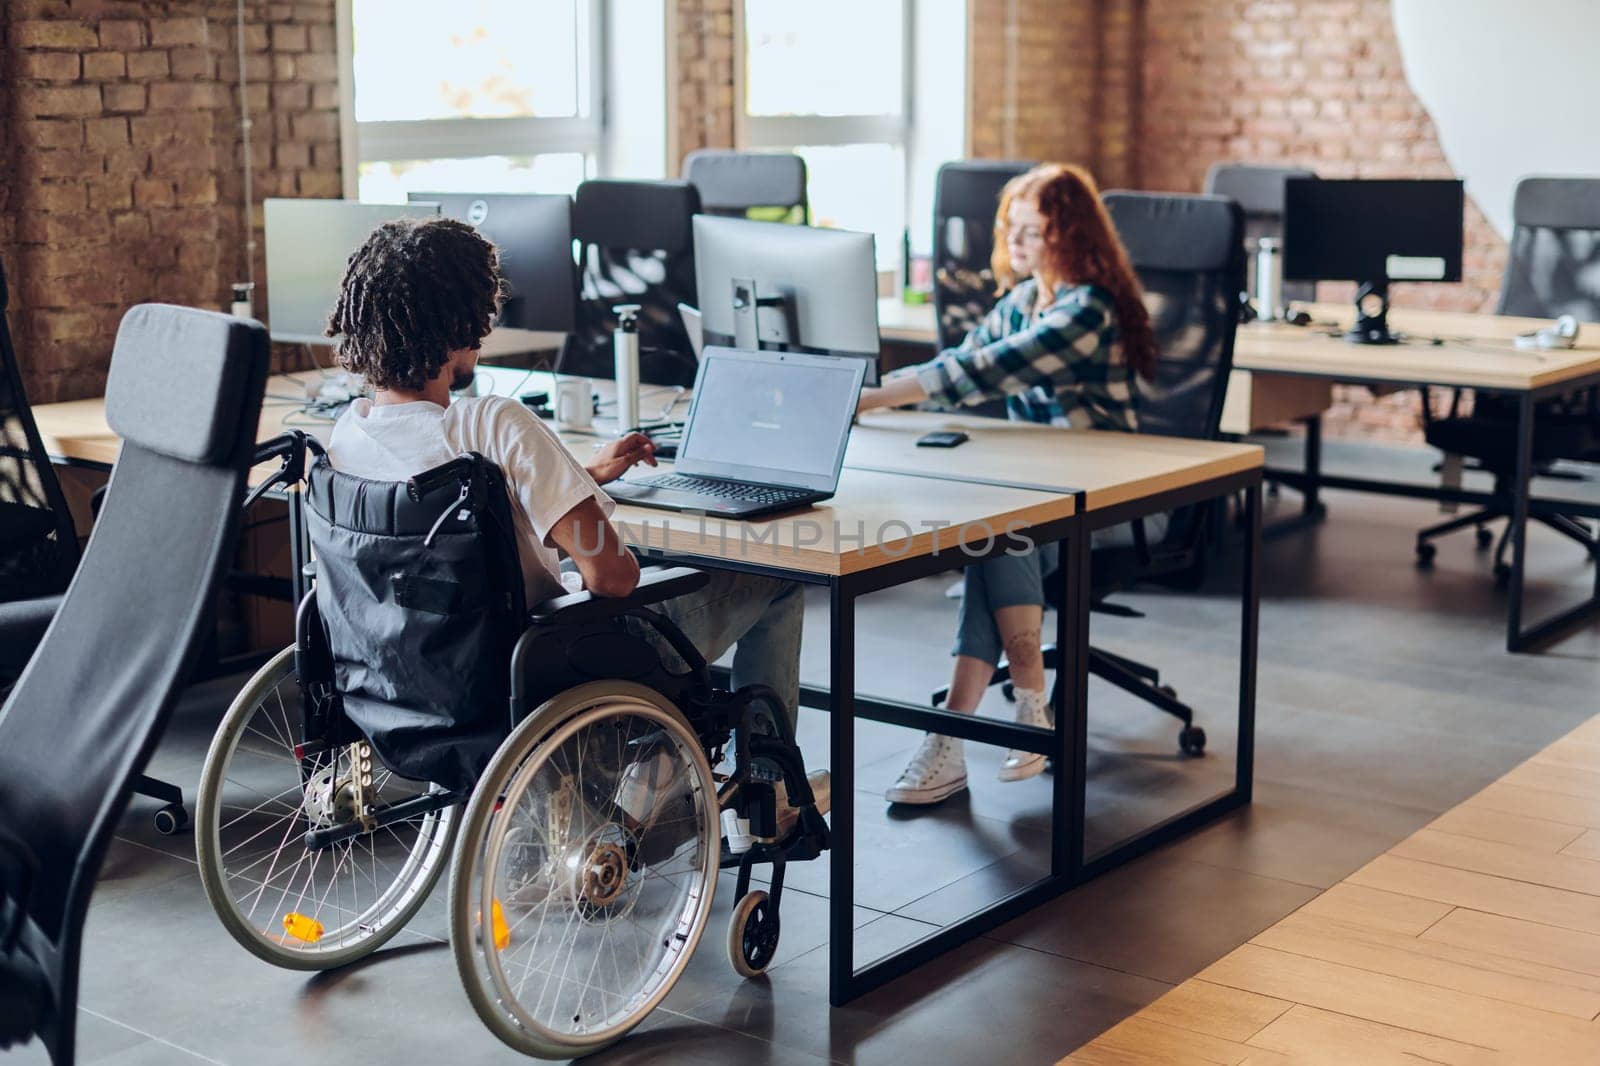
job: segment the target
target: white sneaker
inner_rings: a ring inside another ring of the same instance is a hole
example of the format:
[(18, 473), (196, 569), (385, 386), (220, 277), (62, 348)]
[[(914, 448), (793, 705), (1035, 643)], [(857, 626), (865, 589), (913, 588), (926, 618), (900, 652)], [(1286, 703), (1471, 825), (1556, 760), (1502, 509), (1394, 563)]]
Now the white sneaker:
[(926, 736), (895, 784), (885, 792), (885, 799), (892, 804), (928, 805), (940, 802), (967, 787), (963, 742), (957, 739), (931, 733)]
[[(997, 777), (1003, 782), (1013, 782), (1029, 779), (1043, 772), (1048, 761), (1045, 755), (1011, 748), (1007, 753)], [(1053, 725), (1047, 694), (1042, 691), (1036, 692), (1017, 689), (1016, 693), (1017, 701), (1017, 723), (1050, 729)]]

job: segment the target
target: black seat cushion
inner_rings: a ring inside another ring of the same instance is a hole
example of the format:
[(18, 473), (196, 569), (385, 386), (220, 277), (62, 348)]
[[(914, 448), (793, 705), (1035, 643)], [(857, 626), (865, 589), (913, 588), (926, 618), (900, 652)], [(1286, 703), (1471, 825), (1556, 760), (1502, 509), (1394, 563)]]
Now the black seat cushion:
[[(1513, 473), (1516, 457), (1516, 422), (1493, 417), (1465, 416), (1433, 420), (1425, 430), (1427, 444), (1447, 453), (1467, 456), (1478, 460), (1491, 471), (1505, 475)], [(1583, 455), (1596, 447), (1595, 433), (1588, 420), (1574, 417), (1562, 418), (1541, 418), (1536, 424), (1533, 442), (1533, 459), (1535, 463), (1547, 463), (1561, 458)]]

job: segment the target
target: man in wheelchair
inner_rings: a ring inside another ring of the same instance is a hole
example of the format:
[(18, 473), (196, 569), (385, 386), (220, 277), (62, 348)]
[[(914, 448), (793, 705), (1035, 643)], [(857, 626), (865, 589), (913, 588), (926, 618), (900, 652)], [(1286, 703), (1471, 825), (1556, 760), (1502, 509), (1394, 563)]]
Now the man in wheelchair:
[[(539, 419), (513, 397), (450, 397), (450, 391), (468, 388), (475, 372), (480, 343), (490, 330), (503, 290), (496, 248), (469, 226), (444, 218), (426, 221), (398, 220), (380, 225), (351, 259), (328, 327), (343, 366), (376, 386), (375, 398), (355, 401), (333, 429), (328, 455), (335, 469), (370, 479), (398, 481), (467, 453), (478, 453), (501, 469), (514, 504), (512, 514), (527, 604), (583, 588), (602, 598), (628, 596), (639, 582), (640, 566), (608, 520), (615, 504), (598, 486), (619, 478), (637, 462), (655, 464), (653, 443), (635, 432), (598, 448), (586, 466), (580, 463)], [(792, 729), (798, 710), (803, 599), (799, 585), (778, 579), (719, 571), (703, 587), (660, 603), (660, 609), (709, 660), (733, 648), (732, 686), (764, 685), (778, 693)], [(818, 770), (809, 776), (820, 810), (828, 810), (828, 774)], [(792, 831), (795, 812), (779, 787), (779, 833)], [(647, 634), (669, 660), (678, 655), (653, 631)], [(577, 574), (562, 571), (558, 551), (574, 563)]]
[[(252, 954), (289, 969), (327, 969), (358, 960), (389, 940), (418, 910), (450, 862), (450, 938), (467, 998), (497, 1037), (527, 1054), (565, 1058), (594, 1051), (623, 1036), (665, 998), (701, 940), (721, 868), (736, 868), (737, 897), (725, 945), (734, 968), (748, 978), (764, 972), (776, 951), (785, 862), (815, 858), (828, 847), (824, 775), (807, 775), (793, 733), (801, 597), (783, 582), (709, 575), (685, 568), (642, 571), (607, 518), (612, 505), (595, 483), (652, 456), (638, 436), (604, 448), (586, 470), (520, 403), (491, 397), (450, 402), (449, 385), (469, 376), (501, 291), (494, 249), (467, 226), (436, 220), (383, 225), (353, 257), (330, 325), (345, 364), (378, 386), (337, 424), (327, 451), (305, 437), (282, 438), (280, 483), (304, 481), (304, 511), (316, 558), (316, 589), (299, 607), (295, 644), (262, 668), (231, 705), (208, 753), (196, 802), (196, 856), (207, 896), (226, 929)], [(706, 660), (736, 644), (732, 693), (713, 686)], [(569, 553), (585, 588), (567, 590), (556, 549)], [(756, 864), (770, 864), (767, 889), (751, 886)]]

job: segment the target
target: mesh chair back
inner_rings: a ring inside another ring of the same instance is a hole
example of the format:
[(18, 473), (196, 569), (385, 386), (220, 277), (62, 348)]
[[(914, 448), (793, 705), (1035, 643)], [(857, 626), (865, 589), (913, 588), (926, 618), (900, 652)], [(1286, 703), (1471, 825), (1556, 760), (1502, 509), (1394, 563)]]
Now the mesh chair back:
[(1237, 203), (1225, 197), (1112, 191), (1104, 195), (1105, 204), (1143, 286), (1159, 353), (1154, 381), (1141, 381), (1140, 432), (1208, 439), (1216, 438), (1232, 360), (1237, 321), (1235, 302), (1243, 278), (1243, 212)]
[(205, 636), (219, 580), (232, 557), (269, 360), (268, 333), (259, 323), (186, 308), (142, 304), (125, 315), (115, 343), (106, 400), (107, 421), (124, 442), (94, 531), (58, 614), (0, 713), (0, 829), (21, 842), (37, 862), (17, 949), (31, 958), (48, 979), (51, 1002), (39, 1029), (56, 1062), (71, 1062), (78, 943), (90, 891), (132, 781), (145, 765)]
[(310, 467), (307, 480), (307, 522), (318, 565), (316, 601), (333, 661), (335, 683), (346, 717), (368, 736), (383, 763), (401, 776), (463, 790), (471, 787), (506, 734), (508, 725), (508, 661), (526, 616), (510, 501), (501, 471), (474, 454), (461, 478), (452, 478), (413, 501), (407, 483), (374, 481), (335, 471), (323, 456)]
[(3, 264), (0, 264), (0, 603), (60, 593), (67, 586), (79, 555), (75, 529), (59, 483), (45, 452), (22, 385), (20, 369), (5, 318), (8, 296)]
[[(1315, 172), (1303, 169), (1241, 164), (1219, 164), (1212, 165), (1206, 176), (1204, 188), (1205, 193), (1231, 198), (1241, 205), (1245, 219), (1246, 272), (1248, 291), (1255, 292), (1254, 252), (1258, 241), (1263, 237), (1282, 239), (1286, 180), (1293, 178), (1316, 178)], [(1283, 283), (1282, 298), (1286, 301), (1309, 302), (1315, 300), (1315, 282), (1288, 281)]]
[(941, 165), (936, 178), (933, 242), (933, 289), (939, 349), (958, 346), (992, 309), (997, 299), (995, 278), (990, 263), (995, 222), (1001, 192), (1006, 182), (1032, 168), (1033, 163), (1025, 161), (960, 161)]
[(613, 331), (617, 322), (613, 308), (620, 304), (641, 304), (639, 317), (641, 381), (652, 384), (692, 386), (697, 363), (676, 305), (681, 302), (697, 307), (691, 218), (701, 209), (696, 187), (684, 181), (601, 181), (585, 181), (576, 192), (573, 233), (581, 248), (581, 275), (577, 328), (566, 339), (558, 366), (560, 372), (607, 379), (613, 376)]
[(808, 225), (807, 171), (804, 159), (795, 154), (705, 149), (692, 152), (684, 161), (683, 177), (698, 190), (702, 209), (705, 214)]
[(1497, 309), (1500, 314), (1545, 318), (1570, 314), (1585, 322), (1600, 322), (1600, 178), (1557, 178), (1533, 177), (1520, 180), (1515, 193), (1510, 253)]

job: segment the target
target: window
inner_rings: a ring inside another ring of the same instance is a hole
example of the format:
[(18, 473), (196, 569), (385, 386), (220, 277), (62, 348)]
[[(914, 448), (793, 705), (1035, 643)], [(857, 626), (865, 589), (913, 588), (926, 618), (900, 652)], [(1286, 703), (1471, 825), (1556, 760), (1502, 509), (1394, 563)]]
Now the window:
[(899, 266), (907, 220), (907, 169), (910, 0), (813, 0), (803, 5), (787, 0), (744, 0), (744, 81), (741, 145), (752, 149), (790, 150), (806, 159), (813, 220), (818, 224), (874, 232), (880, 270)]
[(409, 191), (516, 192), (568, 192), (597, 171), (605, 142), (600, 113), (602, 67), (601, 0), (351, 0), (351, 65), (360, 200), (371, 202), (403, 201)]

